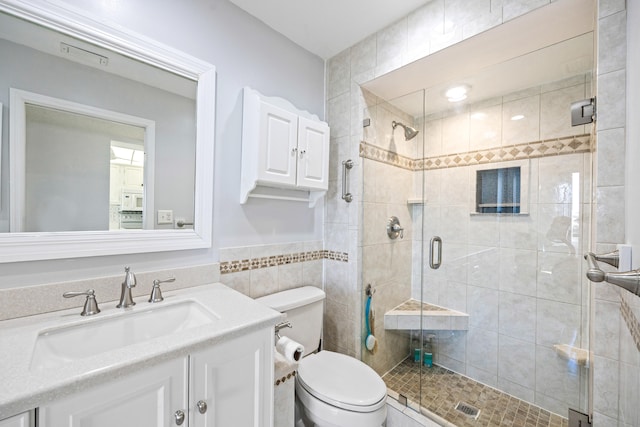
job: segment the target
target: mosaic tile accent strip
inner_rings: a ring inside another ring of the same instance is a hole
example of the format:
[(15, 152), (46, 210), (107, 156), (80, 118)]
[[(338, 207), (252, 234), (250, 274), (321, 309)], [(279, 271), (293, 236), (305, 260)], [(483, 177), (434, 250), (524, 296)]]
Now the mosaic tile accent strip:
[(365, 158), (409, 170), (415, 170), (416, 161), (415, 160), (398, 154), (367, 143), (363, 141), (360, 143), (359, 150), (359, 156)]
[[(407, 397), (411, 408), (420, 400), (420, 391), (422, 391), (421, 411), (426, 410), (459, 427), (500, 426), (527, 427), (568, 427), (567, 419), (524, 401), (437, 365), (420, 370), (420, 366), (408, 358), (383, 377), (391, 396), (401, 394)], [(454, 408), (461, 401), (478, 409), (480, 413), (477, 419), (469, 417)]]
[(559, 155), (591, 152), (593, 147), (591, 134), (581, 135), (527, 143), (476, 151), (439, 156), (420, 159), (411, 159), (361, 141), (359, 152), (361, 157), (377, 161), (412, 171), (441, 169), (446, 168), (467, 166), (508, 161), (528, 159)]
[(344, 262), (348, 262), (348, 253), (325, 250), (314, 251), (294, 253), (247, 259), (220, 262), (220, 274), (227, 274), (234, 273), (256, 269), (272, 267), (302, 262), (326, 259)]
[(624, 297), (621, 299), (621, 303), (620, 310), (623, 318), (634, 341), (639, 352), (640, 350), (640, 323), (633, 312), (631, 308), (627, 303)]

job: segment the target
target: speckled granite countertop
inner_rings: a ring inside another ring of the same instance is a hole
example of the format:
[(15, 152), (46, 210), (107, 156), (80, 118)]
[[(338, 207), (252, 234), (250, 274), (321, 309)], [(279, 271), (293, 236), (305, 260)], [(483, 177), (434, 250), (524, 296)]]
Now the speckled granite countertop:
[[(99, 302), (102, 312), (94, 316), (80, 317), (81, 309), (77, 308), (0, 322), (0, 419), (26, 411), (69, 394), (78, 392), (90, 387), (173, 358), (180, 357), (250, 331), (272, 326), (282, 319), (283, 315), (262, 305), (254, 300), (219, 283), (164, 293), (164, 302), (149, 304), (146, 299), (136, 298), (136, 306), (124, 310), (115, 308), (116, 302)], [(60, 327), (74, 326), (122, 315), (126, 312), (136, 313), (159, 308), (163, 305), (175, 304), (183, 301), (195, 301), (218, 317), (214, 322), (190, 328), (178, 333), (161, 336), (69, 362), (61, 362), (53, 368), (32, 367), (32, 355), (39, 332)]]

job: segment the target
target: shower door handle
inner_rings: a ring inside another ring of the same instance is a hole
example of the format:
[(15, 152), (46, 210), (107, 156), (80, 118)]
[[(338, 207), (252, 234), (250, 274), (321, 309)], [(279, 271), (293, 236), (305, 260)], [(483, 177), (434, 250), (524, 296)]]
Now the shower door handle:
[[(435, 236), (430, 240), (429, 260), (429, 264), (430, 268), (434, 269), (438, 269), (441, 265), (442, 259), (442, 240), (439, 236)], [(434, 263), (434, 253), (438, 255)], [(437, 252), (435, 252), (436, 242), (437, 244)]]

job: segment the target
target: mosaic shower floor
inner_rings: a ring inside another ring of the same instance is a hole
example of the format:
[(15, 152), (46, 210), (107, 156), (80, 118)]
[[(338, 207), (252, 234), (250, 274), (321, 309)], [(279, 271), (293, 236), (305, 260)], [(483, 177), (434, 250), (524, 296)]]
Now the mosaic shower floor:
[[(420, 398), (417, 384), (421, 384), (422, 392), (422, 407), (451, 423), (459, 427), (497, 426), (528, 427), (568, 427), (568, 420), (558, 415), (531, 404), (444, 368), (435, 365), (431, 368), (420, 371), (420, 366), (408, 358), (383, 377), (392, 397), (402, 394), (408, 399), (410, 407), (415, 407)], [(454, 408), (460, 402), (481, 410), (476, 420)]]

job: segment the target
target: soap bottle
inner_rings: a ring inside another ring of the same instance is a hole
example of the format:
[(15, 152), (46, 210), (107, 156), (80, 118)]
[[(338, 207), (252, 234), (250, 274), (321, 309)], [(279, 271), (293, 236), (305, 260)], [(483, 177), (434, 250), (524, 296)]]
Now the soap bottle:
[(433, 339), (435, 338), (433, 334), (428, 334), (423, 337), (423, 347), (422, 351), (423, 355), (422, 360), (423, 366), (430, 368), (433, 366)]
[(420, 341), (419, 336), (418, 334), (412, 331), (411, 336), (411, 349), (413, 353), (413, 359), (414, 363), (420, 363), (422, 358), (421, 345)]

